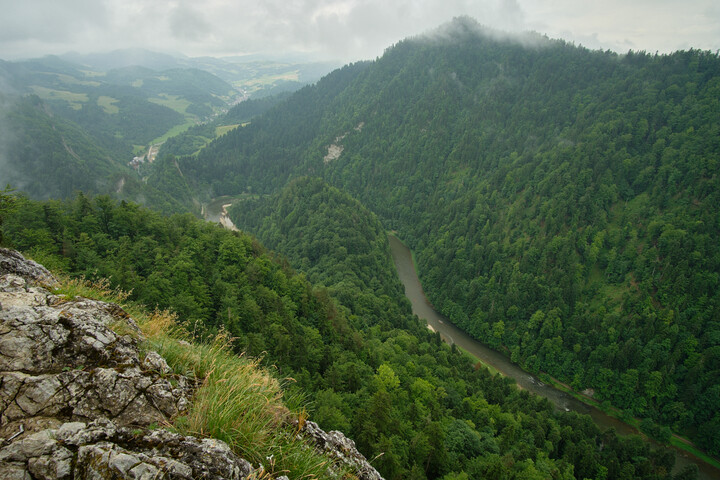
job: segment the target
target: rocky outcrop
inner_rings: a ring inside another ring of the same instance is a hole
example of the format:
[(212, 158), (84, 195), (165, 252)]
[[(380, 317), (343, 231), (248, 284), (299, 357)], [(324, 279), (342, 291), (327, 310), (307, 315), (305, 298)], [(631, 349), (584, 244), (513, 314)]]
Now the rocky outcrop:
[(51, 273), (43, 266), (31, 260), (24, 258), (19, 252), (12, 250), (0, 248), (0, 275), (9, 274), (20, 276), (31, 281), (50, 285), (54, 284), (55, 280)]
[[(47, 288), (57, 282), (44, 267), (25, 259), (16, 252), (0, 249), (0, 479), (225, 479), (264, 478), (264, 473), (233, 453), (224, 442), (214, 439), (200, 439), (171, 432), (163, 427), (188, 407), (195, 383), (173, 372), (163, 358), (155, 352), (141, 353), (139, 328), (121, 307), (114, 304), (82, 298), (69, 299), (52, 294)], [(311, 422), (307, 422), (300, 433), (338, 462), (356, 471), (361, 479), (381, 479), (379, 475), (356, 450), (353, 443), (338, 432), (325, 433)]]
[(370, 464), (364, 456), (357, 451), (354, 441), (346, 437), (342, 432), (336, 431), (325, 432), (314, 422), (310, 421), (306, 421), (300, 430), (299, 434), (313, 444), (321, 451), (325, 453), (338, 464), (346, 467), (356, 475), (359, 480), (383, 480), (379, 473)]
[(140, 332), (134, 321), (117, 305), (83, 298), (67, 299), (52, 294), (44, 287), (57, 282), (43, 266), (25, 259), (16, 252), (0, 250), (0, 478), (16, 479), (165, 478), (216, 478), (243, 479), (255, 470), (248, 462), (238, 457), (221, 441), (179, 435), (160, 428), (149, 428), (167, 424), (187, 407), (193, 384), (183, 376), (173, 375), (164, 359), (154, 352), (142, 355), (138, 347)]
[(179, 435), (163, 429), (153, 430), (132, 429), (118, 426), (105, 418), (88, 423), (70, 421), (55, 428), (48, 428), (14, 441), (0, 450), (0, 478), (12, 479), (126, 479), (245, 479), (254, 471), (250, 463), (234, 455), (225, 443), (214, 439), (199, 440), (193, 437)]

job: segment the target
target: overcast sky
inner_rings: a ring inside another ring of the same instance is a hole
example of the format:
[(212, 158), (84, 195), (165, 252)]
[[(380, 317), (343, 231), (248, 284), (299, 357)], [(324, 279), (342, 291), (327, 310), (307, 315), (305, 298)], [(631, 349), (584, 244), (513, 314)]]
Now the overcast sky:
[(720, 1), (714, 0), (312, 0), (0, 0), (0, 58), (10, 60), (76, 51), (82, 53), (100, 52), (132, 47), (197, 56), (204, 55), (220, 56), (247, 53), (284, 53), (290, 51), (312, 52), (322, 58), (349, 61), (375, 58), (396, 41), (434, 28), (456, 16), (469, 15), (485, 25), (508, 31), (534, 30), (554, 38), (563, 38), (593, 49), (599, 48), (625, 52), (630, 49), (663, 52), (692, 48), (720, 50)]

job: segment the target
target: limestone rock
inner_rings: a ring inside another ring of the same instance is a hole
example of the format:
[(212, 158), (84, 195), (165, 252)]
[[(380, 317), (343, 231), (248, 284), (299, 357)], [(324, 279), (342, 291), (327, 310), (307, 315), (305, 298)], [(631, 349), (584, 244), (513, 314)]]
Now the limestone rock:
[(45, 430), (16, 441), (0, 449), (0, 472), (12, 472), (12, 478), (31, 478), (22, 476), (22, 471), (31, 474), (32, 478), (43, 479), (226, 479), (240, 480), (246, 478), (255, 471), (248, 462), (236, 456), (224, 442), (211, 439), (200, 439), (190, 436), (184, 436), (163, 430), (157, 430), (147, 433), (117, 426), (112, 422), (102, 419), (88, 424), (74, 422), (65, 424), (59, 428)]
[(341, 432), (337, 431), (325, 432), (314, 422), (309, 421), (305, 421), (300, 430), (299, 435), (309, 440), (316, 445), (318, 449), (334, 459), (337, 463), (350, 468), (360, 480), (383, 480), (383, 478), (379, 473), (356, 448), (354, 441), (348, 438)]
[[(78, 297), (70, 300), (50, 293), (45, 287), (57, 282), (45, 268), (15, 252), (0, 248), (0, 479), (226, 479), (265, 478), (266, 472), (234, 454), (223, 441), (180, 435), (160, 428), (186, 409), (195, 384), (185, 377), (174, 373), (165, 360), (155, 352), (139, 353), (140, 329), (119, 305)], [(325, 432), (312, 422), (306, 422), (300, 432), (303, 437), (333, 458), (337, 464), (352, 468), (360, 479), (377, 480), (382, 478), (356, 449), (354, 443), (339, 432)], [(335, 476), (331, 467), (328, 476)]]
[(0, 275), (7, 274), (14, 274), (31, 280), (40, 284), (54, 285), (56, 280), (46, 268), (39, 264), (31, 260), (25, 259), (19, 252), (3, 248), (0, 248)]

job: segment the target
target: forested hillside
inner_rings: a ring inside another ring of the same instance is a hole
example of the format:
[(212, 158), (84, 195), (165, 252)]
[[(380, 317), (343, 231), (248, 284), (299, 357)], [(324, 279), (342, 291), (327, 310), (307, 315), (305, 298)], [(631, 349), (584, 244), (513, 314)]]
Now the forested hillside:
[[(144, 183), (139, 176), (124, 164), (116, 161), (109, 152), (101, 147), (81, 128), (72, 122), (54, 114), (45, 102), (33, 95), (22, 97), (0, 95), (0, 125), (4, 126), (0, 139), (0, 182), (4, 188), (7, 184), (37, 199), (60, 198), (70, 198), (78, 192), (97, 193), (110, 193), (114, 196), (148, 204), (165, 213), (187, 211), (190, 202), (180, 203), (176, 198), (182, 198), (163, 183), (162, 190), (153, 187), (154, 182)], [(187, 193), (186, 187), (181, 193)]]
[[(510, 381), (473, 368), (467, 357), (447, 346), (409, 314), (409, 307), (399, 294), (398, 281), (393, 275), (385, 234), (375, 216), (345, 194), (317, 180), (301, 179), (267, 202), (297, 218), (284, 223), (280, 217), (269, 218), (260, 229), (286, 245), (296, 244), (300, 263), (306, 262), (314, 278), (328, 287), (315, 287), (245, 234), (230, 232), (187, 215), (164, 217), (130, 203), (116, 203), (107, 197), (90, 198), (82, 194), (69, 202), (36, 202), (19, 197), (12, 201), (3, 193), (0, 212), (5, 240), (49, 265), (75, 275), (110, 278), (111, 284), (131, 291), (132, 298), (147, 305), (174, 309), (188, 329), (201, 337), (225, 327), (234, 338), (235, 351), (265, 356), (265, 363), (276, 365), (281, 376), (292, 377), (313, 403), (312, 417), (327, 428), (338, 428), (353, 436), (362, 451), (387, 478), (648, 478), (693, 478), (692, 469), (668, 477), (674, 456), (665, 450), (652, 451), (639, 437), (617, 438), (612, 431), (601, 433), (587, 416), (554, 412), (549, 402), (512, 387)], [(327, 234), (326, 256), (338, 263), (347, 276), (339, 279), (325, 259), (302, 257), (304, 239), (314, 242), (310, 232), (317, 227)], [(344, 220), (352, 212), (354, 223)]]
[(50, 56), (39, 59), (0, 63), (0, 80), (3, 91), (15, 95), (35, 94), (41, 98), (53, 113), (78, 125), (98, 145), (124, 164), (131, 160), (136, 146), (141, 149), (173, 128), (188, 127), (198, 121), (206, 120), (223, 109), (240, 94), (229, 84), (208, 72), (191, 68), (175, 68), (164, 70), (135, 66), (95, 71), (89, 66), (71, 62), (58, 57)]
[(125, 171), (110, 158), (107, 152), (97, 146), (90, 137), (70, 122), (53, 116), (39, 97), (33, 96), (19, 98), (0, 95), (0, 124), (3, 128), (0, 155), (0, 170), (2, 187), (9, 183), (39, 198), (62, 197), (72, 196), (73, 192), (82, 190), (92, 192), (112, 190)]
[(388, 49), (378, 61), (348, 66), (303, 89), (282, 105), (210, 145), (195, 158), (180, 159), (183, 170), (214, 195), (278, 191), (291, 177), (312, 174), (349, 193), (378, 215), (385, 228), (397, 229), (416, 252), (421, 277), (432, 302), (454, 322), (531, 371), (545, 371), (580, 390), (592, 389), (596, 398), (691, 436), (700, 446), (720, 455), (720, 261), (719, 169), (720, 151), (720, 58), (709, 52), (689, 51), (663, 55), (599, 52), (536, 36), (512, 38), (485, 31), (464, 17), (429, 35), (406, 40)]

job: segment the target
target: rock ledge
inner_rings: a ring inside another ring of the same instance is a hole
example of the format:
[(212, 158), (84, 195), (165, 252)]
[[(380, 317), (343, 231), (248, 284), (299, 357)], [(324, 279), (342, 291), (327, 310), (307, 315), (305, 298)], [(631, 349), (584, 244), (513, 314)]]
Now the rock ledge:
[[(184, 436), (161, 428), (187, 409), (195, 384), (184, 376), (174, 374), (163, 358), (155, 352), (142, 353), (138, 347), (141, 334), (136, 324), (119, 305), (77, 297), (71, 300), (53, 294), (46, 288), (58, 282), (45, 268), (14, 251), (0, 248), (0, 478), (24, 480), (41, 479), (224, 479), (264, 478), (265, 472), (236, 455), (221, 440)], [(354, 443), (339, 432), (324, 433), (314, 422), (306, 422), (300, 433), (308, 442), (357, 473), (359, 479), (377, 480), (382, 478), (355, 448)]]

